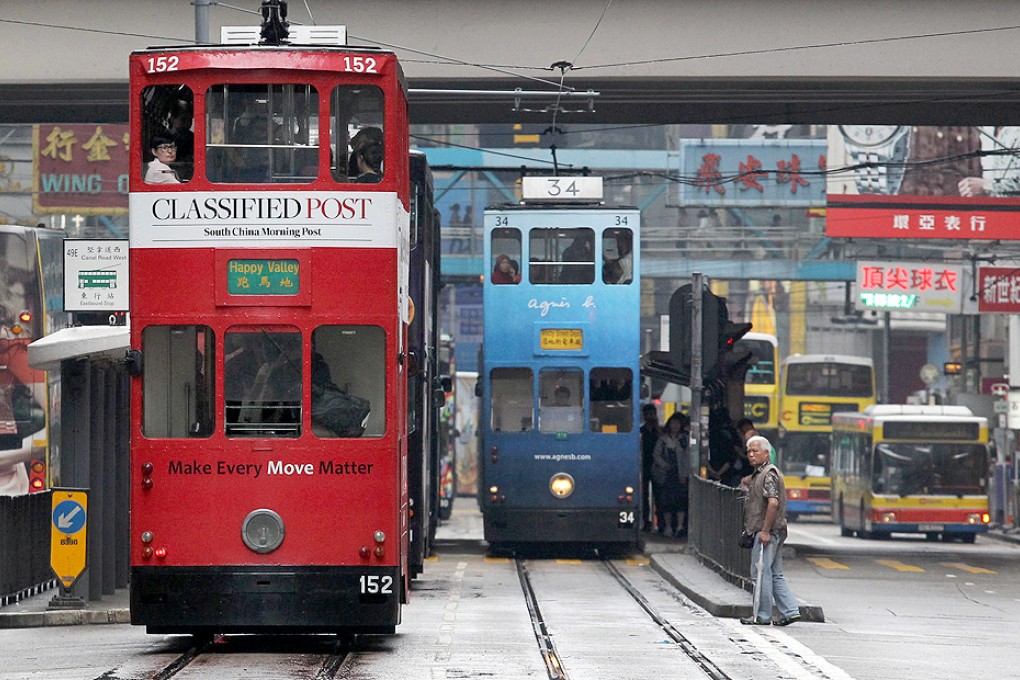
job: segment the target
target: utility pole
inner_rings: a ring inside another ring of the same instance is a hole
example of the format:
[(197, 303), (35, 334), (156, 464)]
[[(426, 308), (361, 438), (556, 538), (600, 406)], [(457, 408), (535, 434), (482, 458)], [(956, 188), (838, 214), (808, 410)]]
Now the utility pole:
[(213, 0), (192, 0), (195, 10), (195, 40), (196, 44), (209, 44), (209, 8)]
[(691, 472), (696, 476), (700, 475), (701, 469), (705, 464), (701, 439), (701, 404), (703, 381), (703, 339), (702, 335), (703, 323), (703, 274), (695, 271), (692, 275), (691, 366), (690, 388), (691, 392), (690, 417), (690, 431), (691, 441), (688, 449), (694, 454), (690, 456)]

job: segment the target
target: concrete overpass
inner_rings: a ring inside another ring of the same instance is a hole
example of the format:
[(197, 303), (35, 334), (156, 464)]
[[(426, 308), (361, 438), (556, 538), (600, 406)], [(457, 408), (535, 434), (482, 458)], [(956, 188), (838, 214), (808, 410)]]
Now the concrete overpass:
[[(687, 0), (588, 0), (479, 2), (475, 0), (394, 0), (354, 3), (331, 0), (290, 0), (290, 20), (301, 23), (346, 24), (351, 43), (392, 47), (402, 59), (413, 94), (411, 119), (416, 123), (550, 123), (560, 82), (576, 91), (597, 90), (593, 111), (587, 111), (587, 98), (560, 98), (557, 120), (566, 123), (893, 123), (921, 125), (1004, 124), (1014, 122), (1020, 95), (1015, 49), (1020, 32), (1020, 5), (1010, 0), (907, 0), (881, 3), (870, 0), (732, 0), (724, 4)], [(98, 4), (75, 0), (7, 0), (0, 22), (4, 69), (0, 69), (0, 123), (77, 122), (124, 122), (127, 118), (127, 53), (150, 45), (187, 44), (195, 41), (195, 4), (207, 5), (209, 34), (217, 40), (220, 26), (255, 23), (259, 0), (195, 0), (108, 0)], [(449, 90), (512, 90), (549, 91), (549, 96), (524, 100), (516, 111), (512, 97)], [(572, 64), (564, 70), (551, 66), (559, 61)]]

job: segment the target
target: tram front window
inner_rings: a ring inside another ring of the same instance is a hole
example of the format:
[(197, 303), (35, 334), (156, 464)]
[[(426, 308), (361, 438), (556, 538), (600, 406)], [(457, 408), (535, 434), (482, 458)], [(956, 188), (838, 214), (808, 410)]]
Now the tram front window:
[(490, 375), (491, 389), (491, 415), (490, 426), (494, 431), (515, 432), (533, 430), (533, 375), (531, 370), (526, 368), (497, 368), (492, 370)]
[(590, 284), (594, 282), (595, 273), (594, 230), (590, 228), (558, 229), (550, 228), (536, 228), (529, 231), (529, 279), (530, 283), (549, 284), (555, 283), (566, 284)]
[(592, 432), (612, 433), (633, 431), (632, 373), (630, 369), (622, 368), (593, 368), (590, 374), (591, 409), (590, 424)]
[(148, 326), (142, 332), (142, 349), (145, 360), (145, 370), (143, 374), (143, 433), (148, 437), (185, 438), (210, 436), (214, 427), (213, 394), (215, 381), (214, 364), (214, 340), (212, 330), (205, 326)]
[(301, 390), (302, 386), (301, 355), (301, 334), (296, 330), (248, 328), (229, 329), (224, 336), (224, 389), (226, 434), (232, 437), (298, 437), (301, 432)]
[(314, 86), (298, 84), (275, 85), (226, 84), (212, 86), (206, 93), (206, 173), (210, 181), (224, 183), (306, 183), (318, 178), (319, 162), (318, 97)]
[(579, 369), (549, 369), (540, 371), (539, 382), (539, 394), (540, 404), (539, 421), (540, 431), (544, 433), (576, 433), (584, 431), (584, 405), (583, 372)]
[(385, 332), (378, 326), (319, 326), (312, 335), (311, 380), (311, 420), (313, 435), (322, 438), (379, 437), (385, 433)]
[(332, 176), (336, 181), (368, 184), (380, 182), (385, 175), (384, 158), (385, 143), (384, 132), (384, 97), (381, 88), (373, 86), (338, 86), (333, 90), (331, 98), (331, 126), (333, 146), (331, 153)]
[(173, 184), (186, 183), (192, 178), (194, 154), (193, 109), (193, 95), (191, 89), (182, 85), (159, 85), (145, 88), (142, 94), (142, 137), (143, 145), (141, 174), (146, 184)]

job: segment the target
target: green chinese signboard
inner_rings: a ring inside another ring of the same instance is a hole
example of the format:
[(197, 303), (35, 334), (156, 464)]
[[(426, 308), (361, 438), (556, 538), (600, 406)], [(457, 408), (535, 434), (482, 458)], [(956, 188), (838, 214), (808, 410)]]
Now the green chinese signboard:
[(273, 260), (257, 259), (229, 260), (227, 264), (228, 293), (232, 295), (297, 295), (300, 288), (299, 261), (289, 259)]

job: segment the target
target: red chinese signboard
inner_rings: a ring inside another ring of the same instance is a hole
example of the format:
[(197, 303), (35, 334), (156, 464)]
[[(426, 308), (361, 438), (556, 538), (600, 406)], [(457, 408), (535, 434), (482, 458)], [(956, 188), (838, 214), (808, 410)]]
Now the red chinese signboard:
[(978, 312), (1007, 313), (1020, 313), (1020, 269), (1007, 267), (979, 267), (977, 284)]
[(905, 196), (830, 195), (827, 206), (826, 235), (830, 237), (869, 238), (959, 239), (1020, 240), (1020, 200), (1008, 198), (987, 199), (981, 202), (965, 198)]
[(66, 125), (37, 125), (34, 131), (34, 209), (37, 214), (60, 213), (105, 214), (122, 214), (128, 211), (129, 125), (70, 124)]

